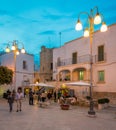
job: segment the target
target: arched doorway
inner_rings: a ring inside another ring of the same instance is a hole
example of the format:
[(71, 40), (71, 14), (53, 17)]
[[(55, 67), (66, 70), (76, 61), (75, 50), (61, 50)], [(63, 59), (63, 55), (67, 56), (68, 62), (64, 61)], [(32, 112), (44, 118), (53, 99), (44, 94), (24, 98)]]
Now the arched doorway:
[(72, 80), (74, 81), (85, 80), (86, 76), (86, 69), (81, 67), (82, 68), (77, 68), (73, 70), (72, 75)]
[(70, 70), (61, 70), (59, 73), (59, 80), (62, 81), (69, 81), (70, 79)]

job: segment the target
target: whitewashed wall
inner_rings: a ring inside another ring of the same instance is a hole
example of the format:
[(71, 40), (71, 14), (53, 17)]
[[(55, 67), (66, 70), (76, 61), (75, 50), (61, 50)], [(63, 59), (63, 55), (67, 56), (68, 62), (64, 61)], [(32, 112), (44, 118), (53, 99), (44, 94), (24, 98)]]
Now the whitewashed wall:
[[(31, 84), (32, 82), (33, 84), (34, 76), (34, 59), (33, 55), (25, 54), (21, 54), (17, 56), (16, 59), (16, 88), (14, 89), (17, 89), (17, 87), (22, 86), (24, 81), (25, 80), (29, 80)], [(0, 57), (1, 61), (1, 65), (6, 66), (14, 71), (15, 65), (14, 57), (14, 53), (10, 52), (12, 53), (8, 53), (0, 56), (1, 58)], [(23, 61), (26, 61), (27, 67), (27, 69), (23, 69)], [(12, 86), (14, 87), (14, 83)]]
[[(95, 91), (108, 92), (116, 92), (116, 24), (115, 24), (108, 27), (108, 31), (103, 33), (99, 31), (95, 32), (93, 36), (93, 46), (92, 50), (93, 52), (93, 56), (96, 55), (98, 55), (98, 46), (100, 45), (104, 45), (105, 49), (106, 57), (106, 62), (98, 63), (94, 63), (93, 68), (93, 78), (94, 84), (97, 86), (93, 89), (95, 89)], [(57, 70), (56, 65), (58, 57), (60, 57), (62, 61), (62, 59), (67, 59), (72, 57), (72, 53), (77, 52), (79, 57), (85, 55), (90, 54), (90, 43), (89, 38), (86, 38), (82, 37), (77, 39), (76, 39), (67, 43), (65, 43), (65, 45), (59, 48), (53, 50), (53, 78), (56, 79)], [(102, 83), (98, 83), (98, 71), (100, 70), (104, 70), (105, 72), (105, 82), (101, 84)]]

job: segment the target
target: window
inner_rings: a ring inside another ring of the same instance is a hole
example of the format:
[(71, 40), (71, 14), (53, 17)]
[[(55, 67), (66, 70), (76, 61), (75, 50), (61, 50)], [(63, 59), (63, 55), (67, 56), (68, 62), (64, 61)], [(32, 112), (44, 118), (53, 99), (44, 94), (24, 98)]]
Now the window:
[(23, 69), (27, 69), (27, 62), (25, 61), (23, 61)]
[(98, 82), (104, 82), (104, 71), (98, 71)]
[(72, 53), (72, 64), (76, 64), (77, 62), (77, 52), (73, 52), (75, 53)]
[(79, 80), (83, 80), (84, 78), (84, 72), (85, 71), (81, 70), (79, 72), (78, 78)]
[(44, 65), (43, 67), (43, 73), (44, 71)]
[(61, 66), (61, 61), (59, 56), (57, 59), (57, 66)]
[(98, 47), (98, 61), (104, 61), (104, 46), (102, 45)]
[(51, 63), (50, 70), (54, 69), (53, 68), (53, 63)]

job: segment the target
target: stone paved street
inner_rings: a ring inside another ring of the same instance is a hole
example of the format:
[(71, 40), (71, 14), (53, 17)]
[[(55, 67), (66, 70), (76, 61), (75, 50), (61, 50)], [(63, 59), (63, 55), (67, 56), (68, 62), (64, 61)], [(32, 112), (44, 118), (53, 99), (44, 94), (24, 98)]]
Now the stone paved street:
[(57, 103), (53, 103), (48, 106), (49, 107), (43, 108), (38, 107), (38, 105), (30, 106), (28, 104), (28, 100), (24, 100), (23, 103), (23, 111), (21, 112), (16, 112), (16, 106), (14, 106), (14, 109), (12, 113), (9, 112), (9, 110), (8, 105), (6, 100), (0, 100), (0, 130), (116, 130), (116, 121), (115, 110), (106, 110), (98, 111), (96, 110), (97, 117), (95, 118), (88, 117), (87, 114), (88, 109), (76, 106), (71, 107), (70, 110), (61, 110), (58, 104)]

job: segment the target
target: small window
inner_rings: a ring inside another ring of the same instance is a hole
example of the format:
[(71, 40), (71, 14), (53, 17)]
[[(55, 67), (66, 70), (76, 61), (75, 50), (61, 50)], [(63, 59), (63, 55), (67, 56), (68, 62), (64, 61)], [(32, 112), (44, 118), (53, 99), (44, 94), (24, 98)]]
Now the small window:
[(57, 59), (57, 66), (61, 66), (61, 60), (59, 56)]
[(98, 47), (98, 61), (104, 61), (104, 46), (102, 45)]
[(72, 53), (72, 64), (76, 64), (77, 62), (77, 52), (73, 52), (75, 53)]
[(25, 61), (23, 61), (23, 69), (27, 69), (27, 62)]
[(50, 70), (54, 69), (53, 68), (53, 63), (51, 63)]
[(98, 71), (98, 81), (100, 82), (104, 82), (104, 71)]
[(44, 65), (43, 67), (43, 73), (44, 71)]

